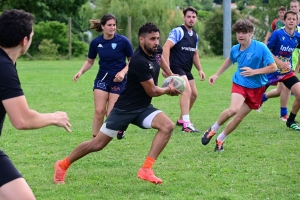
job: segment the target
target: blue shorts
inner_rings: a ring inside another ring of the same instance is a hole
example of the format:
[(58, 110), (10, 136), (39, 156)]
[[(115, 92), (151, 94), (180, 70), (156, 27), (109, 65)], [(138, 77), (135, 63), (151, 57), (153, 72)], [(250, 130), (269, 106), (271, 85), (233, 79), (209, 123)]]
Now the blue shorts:
[(110, 93), (119, 94), (124, 90), (126, 84), (127, 78), (127, 76), (124, 77), (123, 81), (119, 82), (114, 82), (115, 75), (103, 74), (104, 75), (99, 78), (99, 76), (95, 79), (94, 84), (93, 90), (97, 89), (100, 90)]

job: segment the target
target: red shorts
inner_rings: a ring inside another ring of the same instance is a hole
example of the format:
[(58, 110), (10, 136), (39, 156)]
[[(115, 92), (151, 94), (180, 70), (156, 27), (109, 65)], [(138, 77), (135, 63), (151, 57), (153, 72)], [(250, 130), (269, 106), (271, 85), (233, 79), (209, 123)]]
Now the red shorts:
[(258, 88), (246, 88), (237, 84), (233, 83), (232, 88), (232, 93), (234, 93), (241, 94), (245, 99), (244, 103), (245, 102), (251, 109), (259, 109), (262, 103), (262, 98), (265, 91), (265, 86)]

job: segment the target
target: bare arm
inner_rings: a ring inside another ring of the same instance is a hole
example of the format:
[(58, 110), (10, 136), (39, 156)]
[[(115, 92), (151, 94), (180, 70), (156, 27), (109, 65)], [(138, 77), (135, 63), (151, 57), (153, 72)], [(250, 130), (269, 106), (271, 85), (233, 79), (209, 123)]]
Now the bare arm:
[(165, 60), (167, 65), (170, 66), (169, 58), (170, 54), (170, 49), (175, 45), (172, 41), (168, 40), (167, 40), (164, 45), (163, 48), (163, 56)]
[(197, 69), (199, 73), (200, 77), (202, 81), (205, 80), (205, 74), (202, 69), (202, 67), (200, 62), (199, 53), (198, 55), (198, 50), (196, 50), (193, 56), (193, 63)]
[(219, 69), (214, 75), (209, 78), (209, 80), (208, 80), (211, 85), (213, 85), (218, 77), (232, 65), (232, 60), (231, 62), (230, 58), (229, 58), (225, 59), (225, 60)]
[(261, 74), (267, 74), (272, 73), (276, 71), (277, 71), (277, 67), (275, 63), (270, 63), (270, 64), (262, 68), (257, 69), (253, 69), (249, 67), (243, 67), (239, 69), (242, 70), (241, 75), (246, 76), (244, 77), (251, 76)]
[(169, 66), (166, 61), (163, 55), (161, 57), (161, 65), (160, 66), (163, 71), (165, 75), (165, 77), (167, 77), (173, 75), (172, 71), (171, 71)]
[(4, 100), (2, 102), (7, 113), (13, 126), (19, 130), (34, 129), (40, 128), (51, 125), (55, 125), (60, 127), (64, 127), (67, 131), (71, 132), (70, 128), (68, 128), (72, 125), (69, 123), (69, 119), (66, 113), (64, 112), (47, 113), (43, 114), (39, 113), (36, 111), (29, 109), (25, 96), (21, 96)]
[(271, 36), (272, 33), (269, 31), (267, 31), (267, 33), (265, 37), (264, 44), (267, 45), (268, 41)]
[(77, 82), (81, 75), (85, 73), (87, 71), (92, 67), (94, 63), (94, 59), (87, 58), (87, 59), (84, 63), (80, 70), (75, 74), (73, 78), (74, 82)]
[(162, 87), (155, 86), (153, 79), (152, 79), (142, 82), (141, 83), (143, 87), (147, 94), (151, 97), (155, 97), (160, 96), (164, 94), (168, 94), (172, 96), (175, 96), (181, 93), (181, 92), (176, 89), (173, 84), (174, 84), (174, 80), (172, 80), (168, 86), (169, 87), (160, 88)]
[[(127, 63), (125, 67), (115, 75), (114, 82), (119, 82), (123, 81), (123, 80), (125, 76), (128, 71), (128, 65), (129, 63)], [(129, 62), (131, 57), (127, 57), (128, 61)]]

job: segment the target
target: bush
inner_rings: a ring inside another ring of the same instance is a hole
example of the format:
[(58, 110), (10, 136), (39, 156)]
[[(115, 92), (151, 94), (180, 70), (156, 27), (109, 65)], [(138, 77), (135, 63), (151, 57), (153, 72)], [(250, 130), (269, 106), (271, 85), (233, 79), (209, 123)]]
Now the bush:
[(54, 44), (52, 40), (45, 39), (44, 38), (38, 47), (40, 53), (39, 54), (39, 58), (45, 60), (52, 60), (57, 59), (58, 47), (60, 46), (56, 44)]
[[(42, 55), (46, 52), (46, 54), (53, 55), (55, 47), (56, 49), (56, 56), (58, 55), (63, 56), (68, 55), (68, 28), (66, 24), (55, 21), (48, 21), (46, 22), (41, 22), (35, 25), (34, 26), (34, 31), (35, 33), (32, 42), (31, 46), (28, 52), (33, 56), (37, 55), (43, 57)], [(84, 55), (87, 51), (87, 44), (84, 42), (78, 40), (74, 35), (72, 38), (72, 46), (73, 56), (78, 57), (76, 56)], [(41, 49), (39, 48), (41, 44)]]
[[(210, 46), (213, 53), (217, 55), (222, 55), (223, 53), (223, 11), (220, 9), (217, 10), (212, 14), (210, 18), (207, 19), (204, 24), (205, 24), (205, 30), (204, 35), (205, 39), (209, 41)], [(232, 24), (236, 22), (237, 20), (242, 18), (242, 17), (237, 11), (233, 11), (232, 14)], [(237, 44), (236, 35), (235, 37), (235, 32), (232, 31), (232, 45)]]

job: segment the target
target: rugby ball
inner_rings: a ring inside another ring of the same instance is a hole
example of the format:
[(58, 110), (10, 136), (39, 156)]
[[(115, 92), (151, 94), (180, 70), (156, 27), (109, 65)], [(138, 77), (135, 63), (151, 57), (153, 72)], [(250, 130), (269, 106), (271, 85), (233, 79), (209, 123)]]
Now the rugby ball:
[(174, 80), (174, 87), (180, 91), (183, 92), (185, 90), (186, 84), (185, 80), (182, 77), (178, 76), (170, 76), (166, 78), (165, 78), (162, 84), (162, 87), (167, 87), (170, 83), (173, 78)]

